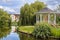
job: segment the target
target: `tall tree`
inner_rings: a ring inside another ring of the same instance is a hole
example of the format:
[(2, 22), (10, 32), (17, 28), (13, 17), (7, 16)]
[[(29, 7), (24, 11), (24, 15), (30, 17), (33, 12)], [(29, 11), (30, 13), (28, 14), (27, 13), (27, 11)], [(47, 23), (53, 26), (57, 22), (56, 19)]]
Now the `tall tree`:
[(20, 25), (34, 25), (36, 18), (35, 14), (33, 13), (36, 12), (44, 8), (45, 6), (43, 2), (36, 1), (35, 3), (30, 4), (26, 4), (22, 7), (21, 8), (20, 14), (21, 12), (20, 17), (20, 21), (18, 21), (22, 24)]
[(37, 11), (38, 11), (45, 7), (45, 4), (42, 2), (36, 1), (36, 2), (31, 4), (32, 7)]

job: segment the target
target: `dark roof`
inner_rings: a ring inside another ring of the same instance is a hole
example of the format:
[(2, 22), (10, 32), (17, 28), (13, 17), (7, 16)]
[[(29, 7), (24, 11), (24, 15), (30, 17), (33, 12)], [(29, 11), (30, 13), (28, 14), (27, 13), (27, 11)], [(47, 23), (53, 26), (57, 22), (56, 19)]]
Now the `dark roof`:
[(37, 12), (52, 12), (54, 11), (46, 7), (41, 10)]
[(52, 10), (47, 7), (46, 7), (41, 10), (37, 12), (35, 12), (36, 14), (39, 13), (37, 14), (42, 13), (51, 13), (60, 14), (60, 12), (57, 12)]
[(20, 14), (14, 14), (12, 15), (19, 16), (20, 16)]

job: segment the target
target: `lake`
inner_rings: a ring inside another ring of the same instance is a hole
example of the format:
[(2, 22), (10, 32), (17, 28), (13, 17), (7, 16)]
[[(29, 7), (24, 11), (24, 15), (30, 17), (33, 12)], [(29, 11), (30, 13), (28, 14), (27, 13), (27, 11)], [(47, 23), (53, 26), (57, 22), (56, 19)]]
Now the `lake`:
[(1, 31), (0, 29), (0, 40), (60, 40), (58, 39), (42, 39), (38, 38), (38, 39), (30, 35), (19, 32), (17, 32), (19, 33), (15, 32), (15, 26), (13, 26), (12, 25), (11, 30), (6, 30), (6, 31), (2, 29)]
[[(12, 26), (10, 31), (8, 30), (4, 31), (0, 31), (1, 36), (0, 34), (0, 40), (20, 40), (19, 35), (18, 36), (17, 32), (13, 32), (15, 31), (15, 26)], [(3, 30), (3, 29), (2, 28), (2, 30)]]

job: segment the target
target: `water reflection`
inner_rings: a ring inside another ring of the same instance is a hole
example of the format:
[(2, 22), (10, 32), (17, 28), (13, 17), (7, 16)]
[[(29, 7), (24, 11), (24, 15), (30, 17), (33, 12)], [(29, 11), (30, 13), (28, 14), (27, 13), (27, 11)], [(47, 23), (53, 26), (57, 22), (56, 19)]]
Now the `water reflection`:
[(59, 40), (57, 39), (38, 39), (30, 35), (22, 33), (18, 32), (20, 33), (14, 32), (15, 31), (15, 27), (13, 25), (10, 32), (10, 28), (6, 27), (2, 28), (0, 28), (0, 40)]
[(50, 39), (52, 38), (48, 39), (42, 39), (38, 38), (38, 39), (30, 35), (29, 35), (22, 33), (18, 33), (20, 34), (19, 37), (20, 35), (20, 40), (59, 40), (57, 39)]
[(9, 35), (10, 31), (9, 27), (3, 27), (1, 28), (0, 29), (0, 38), (6, 37), (7, 35), (8, 33)]
[(18, 34), (15, 32), (14, 34), (13, 32), (11, 33), (6, 37), (5, 37), (0, 40), (20, 40)]
[[(0, 28), (0, 40), (20, 40), (19, 36), (16, 31), (15, 33), (14, 31), (16, 29), (12, 30), (11, 28), (11, 30), (8, 28)], [(14, 28), (14, 27), (15, 26), (11, 27)]]

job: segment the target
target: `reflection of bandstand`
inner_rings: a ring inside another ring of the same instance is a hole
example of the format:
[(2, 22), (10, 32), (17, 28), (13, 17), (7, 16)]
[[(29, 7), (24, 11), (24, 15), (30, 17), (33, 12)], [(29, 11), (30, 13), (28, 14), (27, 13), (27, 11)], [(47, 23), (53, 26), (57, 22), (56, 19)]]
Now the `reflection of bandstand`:
[(44, 8), (44, 9), (40, 11), (35, 13), (36, 15), (36, 23), (43, 22), (47, 22), (51, 24), (56, 24), (56, 15), (60, 13), (59, 12), (55, 12), (51, 10), (48, 8)]

